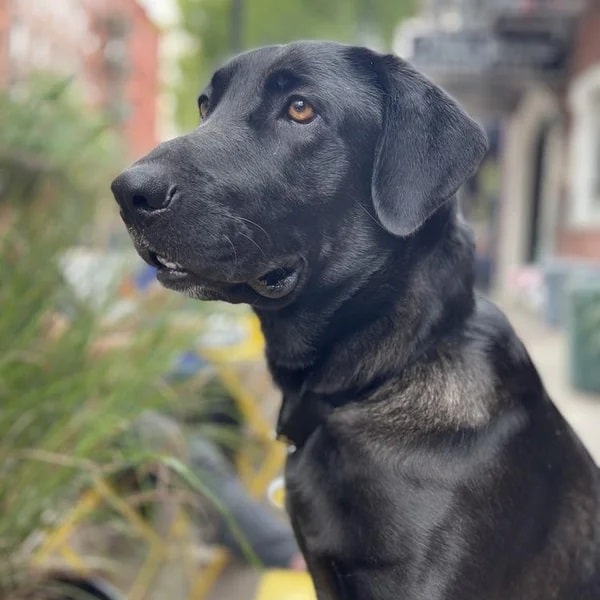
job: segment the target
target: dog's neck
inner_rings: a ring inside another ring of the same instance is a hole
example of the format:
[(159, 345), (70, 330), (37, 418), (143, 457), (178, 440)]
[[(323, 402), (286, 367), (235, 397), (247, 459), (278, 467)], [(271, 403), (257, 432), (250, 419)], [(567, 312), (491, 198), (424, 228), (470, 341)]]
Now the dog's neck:
[(330, 409), (364, 396), (377, 387), (382, 378), (401, 375), (406, 366), (415, 362), (441, 339), (457, 328), (473, 312), (473, 246), (471, 237), (456, 215), (456, 207), (454, 201), (431, 218), (419, 232), (406, 239), (388, 238), (387, 247), (382, 250), (382, 261), (358, 288), (330, 299), (331, 306), (323, 305), (321, 298), (313, 306), (309, 300), (298, 302), (291, 309), (277, 312), (258, 312), (267, 344), (267, 358), (271, 372), (284, 397), (278, 423), (278, 433), (299, 447)]

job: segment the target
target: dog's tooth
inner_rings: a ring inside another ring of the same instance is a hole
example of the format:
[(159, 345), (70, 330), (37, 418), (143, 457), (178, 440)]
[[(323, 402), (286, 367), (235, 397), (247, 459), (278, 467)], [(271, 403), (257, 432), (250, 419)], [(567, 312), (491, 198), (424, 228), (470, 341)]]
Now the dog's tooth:
[(158, 255), (157, 258), (162, 265), (170, 269), (176, 270), (182, 268), (177, 263), (170, 261), (164, 257)]

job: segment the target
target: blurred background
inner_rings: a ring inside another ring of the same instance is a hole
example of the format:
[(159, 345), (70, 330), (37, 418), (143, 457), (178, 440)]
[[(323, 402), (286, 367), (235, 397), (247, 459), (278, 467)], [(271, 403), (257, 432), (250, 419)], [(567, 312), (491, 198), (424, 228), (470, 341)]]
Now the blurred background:
[(0, 0), (0, 598), (83, 598), (265, 600), (308, 600), (314, 596), (283, 512), (278, 482), (286, 450), (270, 436), (279, 400), (262, 362), (262, 337), (253, 315), (245, 308), (189, 301), (160, 289), (129, 243), (108, 188), (114, 174), (161, 141), (197, 126), (196, 95), (216, 65), (245, 48), (297, 39), (326, 38), (392, 51), (409, 60), (460, 101), (487, 131), (491, 148), (480, 170), (459, 192), (463, 211), (476, 233), (478, 287), (502, 305), (528, 347), (555, 401), (597, 458), (600, 453), (600, 0), (298, 0), (292, 3), (261, 0)]

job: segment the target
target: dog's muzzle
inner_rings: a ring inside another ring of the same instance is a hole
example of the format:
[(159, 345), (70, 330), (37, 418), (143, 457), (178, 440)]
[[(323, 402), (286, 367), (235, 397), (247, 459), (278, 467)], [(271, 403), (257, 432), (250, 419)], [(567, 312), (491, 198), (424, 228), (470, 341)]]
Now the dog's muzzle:
[[(307, 261), (296, 255), (282, 257), (261, 265), (254, 265), (251, 272), (240, 273), (232, 277), (215, 277), (215, 271), (226, 271), (205, 257), (211, 252), (198, 252), (208, 264), (190, 264), (180, 257), (170, 256), (171, 252), (165, 249), (168, 245), (156, 240), (150, 242), (143, 233), (145, 224), (171, 212), (178, 193), (177, 185), (171, 182), (168, 176), (155, 164), (141, 164), (132, 165), (113, 181), (111, 188), (120, 209), (121, 217), (127, 226), (139, 254), (146, 262), (157, 269), (157, 278), (164, 286), (178, 290), (203, 289), (203, 297), (227, 299), (229, 290), (235, 287), (238, 292), (241, 286), (246, 287), (248, 295), (254, 293), (267, 300), (278, 300), (289, 297), (302, 280)], [(249, 296), (244, 301), (252, 301)]]

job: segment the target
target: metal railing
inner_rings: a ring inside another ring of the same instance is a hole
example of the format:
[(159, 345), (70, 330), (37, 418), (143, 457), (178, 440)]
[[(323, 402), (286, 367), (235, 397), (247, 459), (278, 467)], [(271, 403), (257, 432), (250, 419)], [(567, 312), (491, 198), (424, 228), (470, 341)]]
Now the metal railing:
[[(198, 561), (197, 543), (191, 533), (193, 526), (185, 505), (174, 498), (160, 512), (160, 525), (146, 520), (104, 479), (96, 478), (66, 512), (58, 524), (46, 534), (32, 556), (33, 565), (40, 568), (53, 566), (57, 563), (77, 574), (88, 575), (93, 573), (93, 563), (110, 557), (91, 556), (82, 552), (74, 541), (77, 530), (104, 508), (108, 508), (126, 524), (144, 555), (128, 579), (126, 588), (119, 586), (128, 600), (146, 600), (153, 597), (152, 589), (165, 564), (174, 561), (180, 565), (183, 581), (179, 582), (181, 589), (170, 597), (179, 600), (205, 600), (230, 561), (230, 554), (224, 548), (214, 547), (207, 552), (201, 565)], [(242, 452), (238, 458), (237, 467), (239, 476), (251, 497), (257, 499), (265, 497), (271, 482), (281, 473), (285, 456), (285, 446), (274, 439), (269, 421), (261, 410), (260, 401), (241, 377), (237, 367), (241, 364), (263, 360), (263, 341), (259, 325), (254, 316), (239, 320), (245, 335), (229, 344), (209, 344), (199, 349), (200, 353), (215, 369), (222, 384), (236, 403), (249, 433), (262, 450), (258, 464)], [(246, 596), (255, 600), (283, 600), (290, 597), (296, 600), (315, 600), (314, 592), (309, 574), (283, 570), (268, 570), (261, 577), (255, 594)]]
[(586, 7), (586, 0), (424, 0), (422, 15), (431, 23), (435, 29), (448, 30), (454, 30), (466, 28), (477, 28), (484, 27), (504, 16), (528, 18), (542, 16), (562, 15), (566, 17), (576, 15)]
[(587, 0), (424, 0), (424, 12), (434, 17), (446, 11), (457, 11), (470, 16), (477, 16), (481, 14), (493, 14), (505, 12), (532, 13), (539, 11), (555, 11), (572, 13), (582, 10), (587, 5)]

